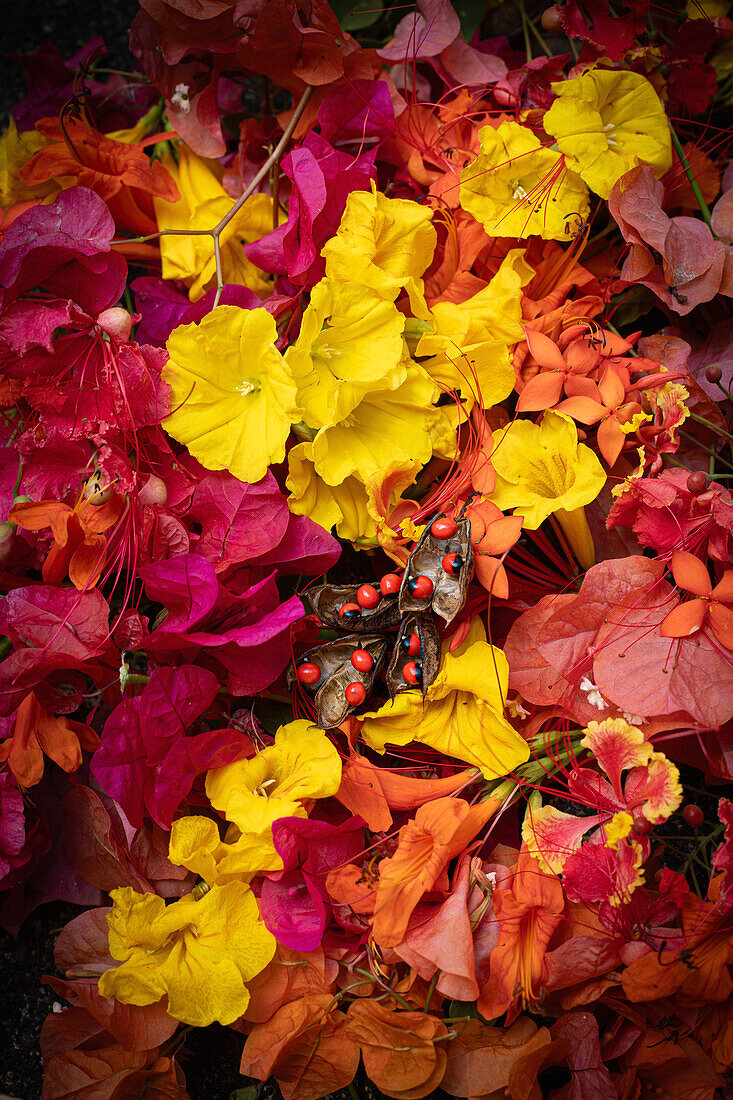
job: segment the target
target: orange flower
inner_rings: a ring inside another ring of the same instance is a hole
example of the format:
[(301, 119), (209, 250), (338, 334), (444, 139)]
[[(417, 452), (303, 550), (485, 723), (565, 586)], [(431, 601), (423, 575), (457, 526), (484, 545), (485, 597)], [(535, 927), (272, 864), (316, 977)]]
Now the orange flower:
[(466, 514), (471, 523), (471, 536), (474, 552), (474, 567), (476, 579), (488, 592), (499, 598), (506, 599), (509, 594), (508, 577), (499, 557), (510, 549), (519, 539), (524, 520), (521, 515), (505, 516), (498, 507), (489, 501), (481, 501), (466, 508)]
[(693, 594), (696, 598), (680, 604), (669, 613), (662, 623), (660, 632), (663, 637), (677, 638), (686, 637), (699, 631), (707, 618), (711, 629), (719, 642), (729, 650), (733, 650), (733, 598), (733, 570), (726, 571), (721, 581), (713, 588), (706, 566), (697, 558), (687, 551), (676, 551), (672, 558), (672, 569), (676, 585)]
[(106, 497), (106, 492), (100, 493), (91, 479), (73, 507), (55, 500), (17, 503), (10, 512), (9, 521), (34, 532), (50, 526), (55, 542), (43, 565), (42, 574), (45, 584), (59, 584), (67, 574), (77, 589), (86, 590), (97, 584), (105, 562), (107, 541), (102, 533), (110, 528), (119, 518), (125, 506), (124, 498), (115, 494), (97, 504), (99, 497)]
[(463, 850), (502, 802), (502, 798), (491, 798), (472, 807), (460, 799), (447, 797), (435, 800), (419, 808), (414, 818), (400, 829), (398, 846), (394, 855), (380, 863), (373, 928), (374, 939), (383, 947), (397, 946), (403, 939), (411, 914), (425, 892), (437, 888), (442, 881), (447, 888), (446, 869), (450, 861)]
[(39, 783), (44, 771), (44, 753), (68, 773), (75, 771), (82, 762), (82, 747), (91, 750), (99, 747), (100, 741), (96, 733), (84, 724), (48, 713), (31, 691), (17, 708), (13, 731), (10, 737), (0, 744), (0, 763), (7, 763), (9, 769), (22, 787), (29, 787)]
[(511, 1023), (522, 1007), (536, 1003), (544, 967), (544, 956), (552, 936), (560, 921), (564, 906), (563, 890), (557, 875), (545, 873), (523, 844), (519, 855), (510, 889), (499, 889), (494, 892), (494, 910), (499, 923), (498, 943), (491, 953), (489, 978), (483, 987), (477, 1004), (478, 1010), (485, 1019), (492, 1020), (508, 1010), (507, 1023)]
[(630, 432), (649, 418), (637, 401), (625, 402), (626, 388), (625, 381), (613, 365), (609, 365), (597, 383), (588, 378), (576, 377), (566, 381), (565, 391), (569, 396), (554, 407), (559, 411), (586, 425), (598, 424), (597, 437), (598, 448), (609, 466), (613, 466), (620, 454)]
[(118, 227), (129, 232), (142, 235), (155, 233), (158, 228), (152, 201), (154, 195), (172, 203), (179, 200), (179, 194), (175, 182), (160, 162), (151, 162), (143, 148), (160, 140), (162, 135), (152, 135), (137, 143), (117, 141), (104, 135), (81, 120), (68, 120), (63, 123), (56, 118), (46, 118), (37, 123), (36, 130), (51, 142), (38, 151), (20, 171), (20, 178), (26, 185), (35, 186), (52, 179), (59, 179), (69, 186), (69, 179), (96, 192), (107, 203)]

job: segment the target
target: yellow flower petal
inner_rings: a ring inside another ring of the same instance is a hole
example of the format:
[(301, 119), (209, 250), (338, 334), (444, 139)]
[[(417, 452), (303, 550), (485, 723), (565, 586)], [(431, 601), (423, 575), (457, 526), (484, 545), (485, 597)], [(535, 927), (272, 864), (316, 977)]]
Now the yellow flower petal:
[(619, 178), (638, 164), (649, 164), (659, 179), (672, 165), (672, 154), (668, 120), (660, 100), (650, 82), (641, 74), (623, 70), (592, 69), (573, 80), (567, 80), (551, 85), (557, 98), (543, 118), (544, 130), (556, 138), (558, 149), (565, 155), (568, 167), (578, 173), (595, 193), (606, 199)]
[[(176, 204), (154, 197), (154, 206), (159, 229), (192, 230), (211, 230), (233, 206), (233, 200), (227, 195), (212, 168), (182, 143), (178, 147), (178, 165), (170, 155), (163, 160), (164, 165), (176, 181), (181, 198)], [(243, 245), (258, 240), (273, 229), (272, 199), (258, 192), (250, 196), (219, 237), (224, 284), (244, 285), (261, 294), (268, 294), (272, 280), (252, 264), (245, 256)], [(160, 240), (163, 279), (180, 279), (188, 286), (190, 301), (197, 301), (216, 282), (216, 273), (213, 238), (208, 235), (189, 235), (185, 234), (163, 235)]]
[(341, 778), (341, 764), (339, 754), (324, 732), (305, 720), (296, 720), (280, 728), (275, 737), (275, 743), (250, 760), (245, 759), (208, 772), (206, 782), (206, 792), (213, 806), (220, 811), (244, 833), (268, 837), (274, 820), (289, 816), (308, 816), (302, 800), (327, 797), (337, 792)]
[(36, 199), (47, 199), (57, 194), (61, 188), (54, 178), (38, 185), (30, 186), (22, 182), (19, 177), (19, 171), (33, 156), (38, 150), (48, 144), (49, 140), (34, 130), (18, 133), (15, 120), (11, 118), (7, 129), (0, 138), (0, 209), (6, 211), (15, 204)]
[(319, 477), (313, 464), (312, 443), (303, 442), (288, 452), (289, 471), (286, 485), (290, 492), (288, 503), (290, 511), (298, 515), (307, 515), (327, 531), (334, 528), (339, 536), (354, 543), (360, 542), (369, 545), (377, 545), (377, 529), (374, 517), (370, 514), (367, 490), (362, 482), (355, 476), (347, 477), (340, 485), (334, 486), (329, 485)]
[(392, 380), (396, 383), (404, 379), (406, 371), (402, 363), (404, 317), (392, 303), (364, 285), (323, 279), (312, 289), (310, 303), (304, 313), (300, 332), (296, 341), (286, 352), (286, 361), (299, 385), (298, 400), (304, 411), (304, 420), (309, 427), (318, 428), (348, 416), (367, 391), (382, 388)]
[(158, 895), (140, 894), (128, 887), (112, 891), (113, 908), (108, 917), (110, 953), (123, 964), (102, 974), (99, 985), (101, 996), (140, 1006), (155, 1003), (167, 995), (167, 1011), (182, 1022), (201, 1027), (216, 1021), (228, 1026), (242, 1015), (250, 1001), (246, 983), (263, 970), (275, 953), (275, 939), (260, 920), (257, 901), (247, 886), (237, 881), (213, 887), (198, 900), (190, 894), (168, 905)]
[(529, 758), (529, 746), (505, 718), (503, 709), (508, 683), (508, 664), (502, 651), (473, 635), (452, 654), (444, 644), (440, 671), (433, 684), (428, 688), (425, 699), (419, 691), (402, 692), (378, 710), (366, 714), (362, 733), (366, 742), (378, 752), (384, 752), (387, 744), (404, 745), (414, 741), (427, 744), (441, 752), (479, 767), (486, 779), (494, 779), (507, 774)]
[(275, 343), (277, 333), (273, 317), (264, 309), (247, 310), (224, 304), (207, 314), (200, 323), (181, 326), (173, 331), (166, 345), (170, 359), (163, 371), (163, 379), (171, 386), (170, 405), (172, 412), (163, 423), (167, 432), (181, 443), (209, 470), (226, 469), (244, 482), (255, 483), (264, 477), (270, 464), (282, 461), (291, 425), (302, 418), (296, 406), (296, 385)]
[(339, 485), (350, 475), (357, 474), (363, 479), (379, 474), (392, 462), (405, 465), (426, 463), (434, 451), (430, 428), (440, 420), (440, 412), (431, 405), (439, 396), (440, 391), (427, 373), (412, 362), (407, 367), (405, 380), (392, 388), (368, 392), (347, 419), (323, 427), (314, 438), (312, 446), (313, 460), (317, 474), (330, 485)]
[(412, 200), (387, 198), (372, 185), (371, 191), (350, 192), (338, 231), (324, 246), (322, 253), (326, 261), (326, 276), (342, 282), (355, 282), (374, 289), (385, 299), (393, 301), (403, 287), (424, 311), (422, 275), (432, 261), (438, 235), (431, 223), (432, 211)]
[(494, 447), (491, 460), (497, 474), (495, 490), (490, 499), (502, 510), (513, 508), (516, 514), (524, 515), (526, 528), (534, 530), (551, 514), (561, 509), (570, 512), (594, 500), (605, 484), (606, 476), (601, 463), (591, 449), (578, 441), (576, 425), (568, 416), (548, 410), (539, 425), (527, 420), (516, 420), (505, 429), (494, 432)]
[(282, 860), (275, 850), (271, 838), (241, 834), (231, 844), (221, 840), (217, 824), (209, 818), (198, 816), (190, 816), (174, 820), (169, 843), (169, 858), (174, 864), (185, 867), (199, 876), (208, 884), (221, 884), (232, 879), (249, 882), (258, 872), (282, 870)]
[(578, 175), (567, 170), (560, 154), (548, 148), (543, 148), (538, 138), (527, 128), (506, 119), (496, 128), (487, 125), (480, 130), (481, 154), (461, 172), (460, 205), (480, 222), (489, 236), (518, 237), (540, 236), (545, 239), (567, 240), (570, 216), (585, 220), (589, 210), (587, 189)]

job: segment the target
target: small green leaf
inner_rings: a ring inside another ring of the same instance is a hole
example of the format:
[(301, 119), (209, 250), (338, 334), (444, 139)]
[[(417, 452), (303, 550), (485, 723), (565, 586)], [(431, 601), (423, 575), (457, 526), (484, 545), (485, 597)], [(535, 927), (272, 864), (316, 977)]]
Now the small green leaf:
[(351, 32), (372, 26), (380, 17), (384, 10), (384, 3), (380, 0), (332, 0), (331, 6), (338, 19), (343, 30)]
[(486, 0), (452, 0), (454, 8), (461, 22), (461, 33), (464, 40), (468, 43), (480, 25), (483, 17), (488, 7)]

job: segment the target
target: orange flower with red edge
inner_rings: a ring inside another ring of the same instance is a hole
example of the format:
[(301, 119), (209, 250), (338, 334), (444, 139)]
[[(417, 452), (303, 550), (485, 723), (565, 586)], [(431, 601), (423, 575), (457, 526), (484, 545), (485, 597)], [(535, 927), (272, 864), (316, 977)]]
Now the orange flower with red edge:
[(53, 179), (69, 180), (96, 192), (108, 205), (118, 227), (134, 234), (153, 234), (158, 228), (153, 205), (153, 195), (173, 203), (180, 198), (175, 181), (159, 161), (151, 162), (144, 150), (146, 145), (159, 141), (162, 135), (152, 135), (138, 143), (115, 141), (81, 120), (71, 119), (63, 123), (56, 118), (46, 118), (37, 123), (36, 130), (50, 141), (20, 169), (19, 176), (26, 185), (37, 186)]

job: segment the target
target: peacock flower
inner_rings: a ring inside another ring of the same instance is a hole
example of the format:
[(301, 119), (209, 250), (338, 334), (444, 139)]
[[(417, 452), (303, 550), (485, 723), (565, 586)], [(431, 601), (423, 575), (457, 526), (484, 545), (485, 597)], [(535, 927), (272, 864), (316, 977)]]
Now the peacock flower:
[(414, 741), (428, 745), (449, 756), (479, 767), (486, 779), (491, 780), (506, 775), (529, 758), (529, 746), (505, 718), (504, 709), (508, 685), (508, 664), (502, 651), (486, 642), (479, 620), (475, 619), (467, 640), (451, 654), (447, 642), (443, 646), (440, 671), (424, 696), (417, 690), (401, 692), (376, 711), (365, 714), (362, 734), (367, 744), (378, 752), (385, 753), (387, 745), (403, 746)]
[(98, 986), (102, 997), (137, 1006), (154, 1004), (167, 996), (167, 1011), (173, 1017), (193, 1026), (204, 1027), (216, 1021), (229, 1026), (245, 1012), (250, 998), (246, 984), (266, 967), (275, 953), (276, 940), (260, 919), (257, 901), (247, 885), (236, 881), (214, 886), (198, 899), (191, 893), (167, 905), (162, 897), (149, 893), (139, 894), (131, 886), (112, 890), (113, 909), (108, 916), (110, 954), (122, 964), (102, 973)]
[(650, 165), (659, 179), (672, 166), (672, 152), (668, 121), (662, 104), (650, 81), (636, 72), (613, 69), (592, 69), (577, 78), (552, 84), (552, 89), (558, 97), (543, 117), (544, 130), (556, 138), (558, 150), (565, 156), (568, 167), (578, 174), (596, 194), (607, 200), (614, 185), (621, 176), (640, 164)]
[(521, 302), (521, 289), (534, 277), (534, 272), (524, 258), (524, 249), (513, 249), (505, 257), (499, 270), (484, 289), (460, 303), (436, 302), (430, 312), (430, 331), (423, 331), (416, 345), (415, 354), (419, 357), (430, 357), (422, 364), (434, 380), (446, 389), (458, 391), (468, 398), (479, 398), (484, 408), (490, 408), (508, 396), (515, 384), (509, 349), (523, 338)]
[(682, 797), (678, 768), (662, 754), (655, 752), (652, 744), (646, 741), (641, 730), (620, 718), (611, 718), (598, 722), (590, 722), (580, 745), (590, 751), (602, 774), (586, 767), (576, 768), (569, 774), (568, 785), (571, 797), (579, 804), (596, 810), (592, 815), (582, 817), (566, 813), (552, 806), (531, 807), (525, 818), (522, 838), (544, 868), (560, 874), (570, 857), (579, 850), (586, 834), (592, 833), (592, 841), (614, 848), (628, 836), (635, 816), (641, 815), (654, 825), (666, 820), (680, 805)]
[(461, 172), (460, 205), (480, 222), (489, 236), (518, 237), (540, 236), (545, 239), (567, 240), (572, 218), (586, 219), (590, 209), (587, 188), (576, 173), (568, 170), (561, 154), (543, 146), (538, 138), (527, 128), (507, 119), (496, 128), (487, 125), (480, 130), (481, 154)]
[(257, 836), (247, 833), (242, 833), (234, 826), (230, 826), (226, 838), (222, 841), (217, 823), (209, 818), (193, 815), (176, 819), (172, 824), (168, 855), (171, 862), (194, 873), (210, 885), (221, 884), (233, 880), (249, 882), (257, 873), (282, 870), (282, 860), (275, 849), (271, 836)]
[(326, 261), (326, 276), (342, 283), (353, 282), (372, 289), (391, 302), (405, 289), (414, 305), (424, 312), (425, 307), (422, 275), (431, 263), (438, 236), (431, 222), (432, 211), (414, 201), (403, 199), (390, 199), (380, 193), (373, 182), (371, 191), (353, 191), (349, 194), (337, 233), (323, 246), (322, 254)]
[(524, 516), (524, 527), (533, 531), (552, 514), (556, 516), (567, 536), (580, 563), (586, 568), (593, 564), (593, 545), (582, 508), (596, 498), (605, 484), (606, 476), (599, 460), (590, 448), (578, 442), (577, 429), (570, 417), (548, 410), (539, 425), (527, 420), (517, 420), (494, 433), (494, 445), (491, 460), (496, 476), (496, 484), (491, 500), (501, 510), (514, 509), (516, 515)]
[(713, 588), (707, 568), (700, 559), (685, 551), (675, 551), (670, 562), (676, 586), (692, 594), (695, 598), (680, 604), (669, 613), (661, 624), (660, 631), (662, 637), (676, 638), (687, 637), (699, 631), (707, 620), (714, 636), (726, 649), (733, 650), (733, 570), (727, 570), (718, 584)]
[(208, 772), (206, 782), (206, 792), (211, 804), (242, 832), (257, 837), (270, 837), (272, 823), (282, 817), (307, 817), (306, 800), (324, 798), (334, 794), (338, 789), (341, 777), (340, 755), (324, 733), (306, 720), (297, 720), (279, 728), (274, 743), (250, 759), (244, 759)]
[[(163, 235), (160, 240), (163, 279), (179, 279), (189, 286), (189, 299), (196, 302), (216, 282), (216, 268), (213, 237), (202, 233), (191, 235), (185, 231), (212, 230), (232, 207), (232, 199), (226, 193), (210, 165), (199, 158), (185, 144), (178, 145), (178, 165), (169, 155), (163, 162), (176, 183), (181, 197), (175, 202), (156, 197), (154, 205), (159, 230), (176, 230), (174, 234)], [(271, 198), (260, 192), (250, 196), (222, 232), (219, 240), (223, 282), (245, 286), (262, 295), (269, 293), (271, 283), (267, 276), (252, 264), (245, 256), (244, 245), (260, 239), (273, 229), (273, 206)]]
[(296, 408), (296, 385), (286, 363), (275, 345), (277, 334), (275, 321), (264, 308), (249, 310), (222, 304), (203, 317), (201, 322), (177, 327), (168, 339), (167, 348), (170, 358), (162, 373), (171, 390), (169, 415), (163, 423), (168, 434), (188, 447), (190, 452), (209, 470), (227, 470), (242, 481), (255, 484), (264, 477), (270, 464), (283, 461), (286, 441), (292, 424), (300, 421), (302, 413)]
[(304, 313), (298, 338), (287, 350), (285, 360), (299, 386), (298, 401), (303, 409), (305, 423), (312, 428), (319, 428), (347, 417), (369, 389), (384, 389), (394, 377), (404, 381), (406, 369), (402, 362), (404, 317), (393, 304), (368, 287), (355, 283), (341, 283), (325, 278), (313, 288), (309, 304)]
[(19, 171), (20, 180), (31, 188), (43, 187), (52, 182), (56, 190), (61, 186), (67, 187), (74, 183), (94, 191), (106, 202), (118, 226), (130, 232), (143, 234), (155, 232), (154, 203), (159, 202), (176, 203), (179, 199), (179, 190), (172, 175), (160, 161), (151, 161), (144, 147), (161, 137), (155, 135), (140, 142), (115, 141), (113, 137), (101, 133), (82, 118), (60, 121), (57, 117), (39, 120), (35, 130), (47, 140)]
[[(339, 485), (350, 476), (356, 474), (363, 480), (381, 473), (391, 463), (425, 465), (434, 451), (445, 452), (451, 437), (454, 443), (455, 433), (442, 411), (432, 406), (441, 393), (426, 371), (407, 359), (404, 381), (397, 374), (387, 388), (367, 392), (349, 416), (322, 427), (313, 438), (312, 453), (316, 473), (330, 485)], [(434, 429), (438, 429), (438, 437), (434, 438)]]
[(48, 139), (33, 129), (19, 134), (15, 120), (11, 117), (8, 127), (0, 138), (0, 210), (6, 211), (15, 204), (36, 200), (49, 199), (57, 194), (60, 188), (54, 179), (32, 185), (27, 184), (20, 179), (19, 172), (41, 148), (48, 144)]

